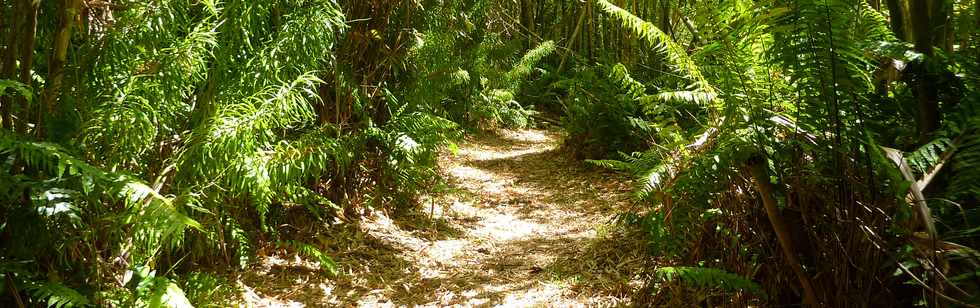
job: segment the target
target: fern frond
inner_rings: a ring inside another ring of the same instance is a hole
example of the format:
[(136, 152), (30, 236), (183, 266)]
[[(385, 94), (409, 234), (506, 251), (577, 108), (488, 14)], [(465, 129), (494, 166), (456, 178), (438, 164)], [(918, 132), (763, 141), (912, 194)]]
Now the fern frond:
[[(706, 104), (715, 100), (716, 94), (712, 92), (694, 91), (667, 91), (658, 93), (654, 97), (659, 100), (665, 102), (683, 102), (701, 105)], [(648, 102), (649, 98), (642, 101)]]
[(32, 101), (34, 96), (32, 89), (19, 81), (3, 79), (0, 79), (0, 96), (5, 96), (8, 89), (11, 89), (25, 98), (29, 101)]
[(522, 81), (529, 76), (530, 76), (534, 69), (541, 60), (551, 54), (555, 51), (555, 43), (552, 41), (546, 41), (526, 53), (514, 66), (506, 75), (506, 79), (508, 84), (508, 89), (516, 93)]
[(698, 91), (700, 91), (714, 95), (715, 90), (703, 75), (700, 68), (681, 46), (680, 46), (667, 34), (657, 27), (650, 23), (645, 21), (625, 10), (605, 0), (595, 0), (596, 5), (603, 11), (621, 23), (620, 24), (645, 40), (649, 47), (653, 48), (665, 54), (670, 61), (675, 65), (678, 72), (684, 74), (689, 79), (693, 81)]
[(661, 278), (667, 281), (679, 280), (693, 287), (707, 289), (720, 289), (730, 291), (745, 291), (765, 297), (765, 293), (759, 285), (751, 280), (745, 277), (719, 269), (713, 268), (687, 267), (663, 267), (656, 270)]
[(894, 42), (898, 41), (889, 25), (888, 19), (877, 10), (873, 8), (869, 2), (862, 2), (859, 4), (863, 7), (860, 10), (862, 19), (859, 22), (862, 29), (855, 32), (860, 33), (864, 33), (866, 42), (884, 41), (889, 42)]
[(129, 175), (104, 171), (68, 154), (56, 144), (20, 141), (7, 133), (0, 133), (0, 154), (14, 154), (29, 166), (45, 172), (52, 178), (73, 177), (80, 177), (96, 186), (86, 189), (97, 197), (125, 202), (130, 216), (123, 216), (134, 221), (133, 240), (141, 248), (145, 248), (139, 258), (150, 258), (158, 249), (161, 244), (168, 243), (175, 246), (186, 227), (201, 229), (200, 223), (179, 212), (170, 198), (163, 196), (153, 188)]
[(942, 154), (953, 147), (953, 141), (947, 138), (937, 138), (923, 145), (914, 151), (904, 156), (905, 157), (910, 166), (916, 167), (919, 172), (926, 172), (940, 162)]
[(92, 302), (85, 296), (76, 290), (62, 284), (54, 282), (43, 282), (39, 283), (30, 283), (26, 284), (25, 289), (30, 293), (32, 297), (45, 300), (47, 307), (63, 308), (78, 307), (88, 307), (92, 306)]
[(156, 281), (147, 301), (148, 307), (175, 308), (191, 308), (193, 306), (187, 298), (180, 286), (166, 278), (160, 277), (156, 277)]
[(280, 246), (290, 248), (302, 255), (316, 260), (319, 264), (320, 268), (333, 275), (337, 273), (338, 268), (334, 260), (321, 251), (320, 249), (310, 244), (296, 241), (284, 241), (280, 242)]
[(177, 157), (178, 172), (182, 172), (180, 178), (187, 180), (194, 184), (210, 181), (219, 181), (239, 195), (251, 196), (263, 220), (274, 192), (268, 165), (272, 156), (267, 154), (275, 137), (274, 132), (280, 132), (293, 127), (305, 125), (316, 118), (308, 101), (317, 98), (315, 88), (321, 81), (310, 72), (294, 80), (278, 87), (270, 87), (249, 97), (242, 102), (222, 107), (210, 121), (193, 133), (188, 145)]
[(627, 171), (631, 170), (629, 163), (621, 161), (615, 160), (585, 160), (586, 163), (600, 167), (616, 171)]
[(632, 99), (638, 99), (644, 96), (647, 88), (641, 83), (631, 77), (625, 65), (618, 63), (609, 71), (609, 77), (619, 86), (621, 90), (627, 93)]

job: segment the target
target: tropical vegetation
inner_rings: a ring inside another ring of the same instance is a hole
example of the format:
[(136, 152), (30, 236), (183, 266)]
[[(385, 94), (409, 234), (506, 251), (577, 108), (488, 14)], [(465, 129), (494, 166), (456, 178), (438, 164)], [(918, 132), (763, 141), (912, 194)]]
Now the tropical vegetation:
[(504, 127), (559, 126), (567, 153), (586, 164), (634, 175), (636, 210), (621, 213), (616, 223), (643, 232), (650, 259), (660, 264), (634, 297), (638, 305), (693, 306), (980, 306), (980, 47), (980, 3), (975, 0), (592, 0), (581, 1), (397, 0), (56, 0), (0, 0), (0, 287), (2, 307), (169, 306), (208, 305), (221, 296), (224, 270), (247, 269), (264, 246), (286, 249), (317, 262), (325, 276), (335, 274), (339, 265), (312, 241), (284, 227), (285, 222), (305, 221), (319, 232), (354, 221), (373, 210), (419, 207), (418, 198), (440, 182), (437, 157), (467, 133)]

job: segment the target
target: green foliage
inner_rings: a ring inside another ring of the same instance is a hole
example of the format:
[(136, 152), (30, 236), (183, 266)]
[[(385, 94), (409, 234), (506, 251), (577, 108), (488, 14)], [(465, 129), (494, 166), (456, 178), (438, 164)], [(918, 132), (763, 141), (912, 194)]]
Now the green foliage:
[(540, 44), (535, 48), (530, 50), (515, 64), (511, 70), (506, 73), (505, 79), (509, 90), (516, 93), (519, 89), (523, 80), (527, 78), (532, 74), (534, 69), (542, 59), (552, 54), (555, 50), (555, 43), (552, 41), (547, 41)]
[(923, 145), (919, 148), (908, 155), (906, 159), (910, 165), (916, 167), (921, 172), (927, 172), (939, 163), (941, 162), (941, 156), (953, 146), (952, 140), (945, 138), (939, 138)]
[(643, 89), (642, 85), (630, 82), (623, 84), (612, 83), (616, 81), (633, 81), (622, 66), (612, 68), (606, 79), (602, 74), (603, 70), (587, 68), (577, 72), (574, 78), (553, 84), (569, 94), (563, 102), (565, 108), (562, 123), (566, 135), (563, 141), (566, 148), (573, 150), (578, 157), (591, 158), (604, 158), (618, 151), (629, 152), (641, 149), (651, 138), (653, 131), (641, 106), (632, 95), (619, 95), (621, 89), (638, 91)]
[(690, 57), (667, 33), (650, 23), (639, 18), (627, 11), (605, 0), (596, 0), (595, 3), (599, 8), (617, 20), (624, 27), (630, 30), (646, 42), (650, 48), (653, 48), (665, 54), (675, 67), (676, 71), (683, 74), (689, 79), (693, 81), (697, 90), (712, 95), (714, 91), (701, 72), (700, 68)]
[(35, 298), (41, 299), (46, 301), (46, 306), (59, 308), (64, 307), (90, 307), (92, 304), (87, 297), (77, 291), (59, 283), (48, 282), (29, 284), (26, 288), (31, 295)]
[(296, 241), (285, 241), (279, 243), (280, 246), (289, 248), (306, 257), (314, 259), (319, 263), (319, 267), (332, 275), (337, 274), (337, 265), (334, 260), (325, 254), (318, 248), (310, 244)]
[[(896, 287), (893, 264), (882, 263), (883, 258), (914, 258), (897, 250), (907, 244), (898, 239), (915, 231), (906, 229), (914, 218), (906, 202), (909, 185), (889, 160), (879, 153), (878, 145), (919, 149), (906, 156), (920, 176), (945, 163), (943, 171), (926, 192), (937, 198), (928, 202), (939, 220), (951, 223), (940, 228), (942, 232), (971, 229), (960, 224), (972, 218), (975, 191), (976, 173), (955, 166), (972, 166), (973, 124), (970, 120), (976, 102), (969, 93), (974, 56), (958, 57), (956, 66), (929, 65), (929, 70), (959, 72), (957, 79), (945, 74), (941, 83), (953, 95), (940, 94), (944, 127), (930, 143), (913, 146), (917, 102), (915, 66), (924, 58), (895, 37), (883, 13), (860, 1), (725, 1), (709, 3), (679, 3), (653, 15), (656, 25), (604, 0), (595, 3), (617, 25), (626, 28), (660, 56), (647, 67), (642, 60), (623, 61), (632, 57), (633, 45), (606, 62), (625, 62), (610, 69), (608, 86), (585, 74), (554, 83), (564, 91), (566, 141), (572, 149), (584, 148), (582, 139), (611, 142), (621, 139), (644, 141), (630, 146), (615, 143), (590, 158), (618, 158), (586, 161), (592, 164), (632, 174), (637, 177), (636, 198), (651, 205), (643, 214), (624, 214), (622, 220), (646, 231), (653, 255), (685, 265), (723, 269), (746, 269), (778, 274), (760, 279), (754, 289), (770, 293), (766, 300), (778, 300), (786, 294), (779, 281), (796, 281), (787, 266), (763, 262), (779, 251), (765, 213), (761, 213), (757, 189), (745, 170), (746, 158), (762, 154), (772, 172), (767, 180), (776, 186), (775, 198), (787, 219), (797, 219), (789, 227), (801, 252), (805, 271), (825, 293), (819, 296), (837, 303), (882, 303), (873, 298), (852, 296), (855, 275), (844, 264), (865, 264), (861, 277), (878, 277), (861, 284), (871, 294)], [(582, 98), (592, 99), (621, 112), (611, 113)], [(869, 247), (878, 248), (856, 259), (851, 252)], [(827, 205), (843, 220), (826, 218)], [(672, 66), (672, 72), (660, 71), (660, 59)], [(702, 277), (724, 280), (731, 277), (698, 273)], [(821, 257), (828, 255), (852, 255), (848, 260)], [(845, 246), (829, 237), (848, 238)], [(589, 95), (579, 95), (577, 88), (590, 89)], [(660, 14), (679, 16), (663, 21)], [(876, 216), (857, 208), (884, 213)], [(907, 62), (914, 68), (901, 72)], [(967, 244), (975, 243), (956, 233)], [(691, 40), (686, 48), (678, 42)], [(724, 107), (715, 115), (714, 107)]]
[[(534, 112), (516, 99), (525, 81), (532, 76), (542, 60), (554, 53), (556, 46), (553, 41), (545, 41), (517, 58), (520, 45), (516, 44), (517, 40), (506, 42), (498, 35), (485, 33), (469, 26), (485, 17), (476, 12), (457, 15), (448, 4), (443, 4), (431, 15), (452, 20), (465, 19), (466, 23), (455, 23), (456, 29), (444, 24), (445, 20), (441, 18), (433, 18), (422, 33), (416, 33), (416, 43), (410, 54), (410, 63), (416, 70), (413, 74), (412, 83), (400, 91), (409, 105), (433, 108), (436, 114), (468, 126), (494, 127), (500, 125), (508, 127), (527, 127)], [(481, 5), (475, 2), (474, 7)]]
[[(980, 166), (980, 140), (980, 116), (975, 116), (964, 120), (963, 127), (958, 138), (961, 142), (956, 148), (951, 158), (952, 162), (952, 168), (955, 175), (951, 180), (947, 189), (950, 196), (957, 200), (962, 200), (972, 198), (976, 201), (976, 196), (980, 195), (980, 172), (976, 172), (978, 166)], [(930, 153), (927, 159), (934, 159), (936, 154)], [(926, 156), (924, 154), (915, 157)], [(928, 144), (922, 147), (928, 147)], [(915, 153), (921, 152), (921, 149)]]
[[(112, 14), (89, 17), (71, 41), (65, 91), (54, 107), (77, 124), (44, 124), (54, 129), (38, 139), (0, 130), (0, 215), (0, 237), (16, 239), (3, 242), (0, 259), (26, 272), (25, 281), (39, 277), (64, 277), (64, 286), (75, 287), (95, 305), (138, 306), (187, 306), (188, 300), (176, 283), (188, 264), (225, 264), (244, 269), (266, 242), (284, 242), (333, 273), (337, 267), (327, 255), (311, 246), (291, 239), (292, 233), (280, 229), (285, 222), (309, 217), (311, 225), (322, 226), (335, 219), (336, 212), (360, 206), (412, 206), (414, 197), (438, 180), (435, 162), (439, 150), (458, 136), (459, 125), (436, 115), (438, 101), (402, 99), (408, 78), (395, 72), (378, 78), (377, 92), (364, 88), (366, 73), (338, 50), (366, 47), (352, 41), (345, 11), (359, 3), (324, 0), (242, 1), (183, 1), (143, 2), (103, 8)], [(454, 69), (449, 76), (457, 87), (480, 83), (482, 76), (471, 76), (467, 69)], [(31, 110), (11, 110), (32, 136), (40, 131)], [(0, 82), (4, 95), (12, 88), (30, 101), (39, 93), (20, 83), (6, 80)], [(396, 57), (382, 61), (379, 69), (390, 73), (406, 63)], [(215, 295), (196, 285), (188, 294), (195, 303)], [(54, 27), (57, 16), (42, 9), (40, 27)], [(114, 283), (129, 268), (133, 283), (125, 286)], [(184, 286), (214, 283), (196, 274)], [(367, 12), (386, 16), (379, 7)], [(428, 98), (442, 99), (449, 96), (426, 94)], [(156, 269), (167, 269), (167, 275), (156, 275)], [(28, 234), (44, 234), (32, 242)], [(34, 67), (37, 72), (47, 72), (47, 67)], [(447, 15), (428, 22), (443, 22)], [(40, 83), (51, 76), (36, 76)], [(41, 52), (34, 58), (47, 59)]]
[(742, 276), (719, 269), (713, 268), (685, 267), (663, 267), (656, 270), (661, 279), (668, 281), (679, 280), (692, 287), (706, 289), (719, 289), (727, 291), (741, 291), (750, 292), (764, 297), (765, 293), (759, 285), (751, 280)]
[(168, 278), (156, 276), (156, 271), (152, 270), (148, 267), (139, 266), (130, 270), (127, 275), (131, 280), (129, 281), (134, 297), (128, 300), (129, 302), (128, 306), (152, 308), (180, 308), (193, 307), (182, 289)]
[[(621, 7), (608, 0), (563, 1), (414, 0), (410, 1), (304, 0), (171, 0), (85, 3), (83, 23), (61, 22), (56, 2), (41, 1), (36, 28), (0, 32), (4, 52), (32, 47), (32, 57), (6, 52), (0, 79), (0, 108), (6, 126), (0, 134), (0, 268), (32, 306), (183, 306), (216, 303), (228, 282), (190, 266), (201, 263), (243, 269), (271, 242), (318, 262), (326, 272), (336, 273), (338, 264), (288, 225), (320, 232), (340, 220), (356, 220), (361, 208), (409, 207), (440, 180), (436, 162), (439, 152), (459, 137), (461, 128), (527, 127), (560, 115), (567, 148), (591, 164), (637, 176), (636, 200), (650, 207), (620, 219), (646, 231), (654, 257), (677, 266), (660, 269), (659, 279), (730, 294), (732, 305), (788, 306), (799, 303), (785, 284), (796, 279), (784, 264), (755, 184), (767, 180), (798, 244), (805, 274), (812, 275), (827, 306), (904, 305), (934, 297), (925, 292), (892, 292), (909, 278), (895, 275), (896, 263), (917, 264), (913, 272), (929, 285), (969, 286), (976, 269), (966, 247), (978, 245), (980, 138), (976, 14), (968, 1), (943, 2), (949, 31), (936, 36), (932, 54), (894, 34), (888, 23), (903, 15), (856, 0), (676, 1), (637, 0)], [(940, 170), (924, 193), (937, 222), (941, 244), (959, 248), (925, 253), (910, 242), (926, 218), (913, 216), (907, 198), (910, 185), (879, 146), (903, 150), (918, 176)], [(74, 27), (64, 68), (57, 65), (50, 45), (64, 23)], [(936, 106), (942, 129), (918, 137), (916, 119), (928, 103)], [(757, 180), (745, 170), (748, 157), (761, 157), (772, 174)], [(8, 1), (0, 5), (1, 16), (29, 16)], [(20, 32), (35, 33), (35, 46), (25, 46)], [(749, 279), (732, 273), (756, 273)]]
[(25, 98), (29, 101), (33, 100), (34, 95), (32, 89), (22, 83), (17, 81), (4, 79), (0, 79), (0, 96), (4, 96), (7, 95), (8, 89), (12, 89), (16, 93), (21, 96)]
[(183, 276), (180, 284), (180, 288), (185, 291), (187, 299), (195, 307), (224, 307), (223, 301), (238, 296), (241, 292), (234, 282), (230, 281), (226, 278), (203, 272), (192, 272)]

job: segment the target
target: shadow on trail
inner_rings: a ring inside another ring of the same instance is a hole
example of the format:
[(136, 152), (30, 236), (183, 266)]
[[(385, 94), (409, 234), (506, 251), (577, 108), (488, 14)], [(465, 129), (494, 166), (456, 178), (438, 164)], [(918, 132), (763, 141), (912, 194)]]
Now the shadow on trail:
[[(326, 306), (459, 306), (476, 307), (505, 306), (608, 306), (626, 302), (626, 280), (616, 270), (634, 261), (609, 255), (617, 252), (615, 242), (597, 242), (597, 230), (608, 222), (615, 213), (628, 207), (630, 184), (624, 177), (582, 164), (557, 150), (558, 135), (554, 132), (535, 130), (504, 130), (499, 133), (479, 133), (460, 144), (458, 153), (442, 155), (440, 169), (449, 187), (422, 197), (418, 206), (389, 213), (376, 212), (357, 224), (333, 226), (312, 236), (322, 249), (340, 264), (341, 274), (335, 277), (327, 277), (292, 255), (266, 257), (260, 270), (244, 275), (244, 284), (254, 287), (262, 301), (259, 306), (287, 305)], [(604, 283), (600, 285), (586, 283), (590, 279)]]

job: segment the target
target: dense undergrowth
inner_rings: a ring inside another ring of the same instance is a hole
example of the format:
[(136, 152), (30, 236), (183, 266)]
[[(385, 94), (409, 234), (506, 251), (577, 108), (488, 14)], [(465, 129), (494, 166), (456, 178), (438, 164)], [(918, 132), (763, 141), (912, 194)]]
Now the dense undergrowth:
[[(581, 149), (584, 144), (591, 163), (637, 175), (637, 199), (652, 206), (647, 211), (623, 214), (622, 221), (646, 231), (652, 254), (675, 266), (660, 268), (637, 302), (672, 306), (699, 303), (714, 306), (781, 306), (799, 302), (816, 306), (856, 306), (975, 305), (977, 301), (977, 218), (975, 170), (977, 148), (970, 141), (978, 138), (976, 29), (969, 27), (913, 34), (928, 42), (906, 43), (895, 35), (882, 12), (861, 1), (725, 2), (681, 5), (677, 8), (685, 27), (668, 32), (606, 1), (598, 0), (596, 7), (667, 62), (660, 68), (673, 73), (633, 79), (623, 64), (601, 65), (567, 81), (571, 103), (565, 117), (569, 145)], [(935, 2), (959, 9), (946, 23), (967, 25), (975, 21), (975, 12), (964, 11), (968, 2)], [(605, 77), (602, 87), (583, 87), (580, 83), (597, 77)], [(938, 36), (959, 37), (958, 46)], [(687, 49), (677, 43), (683, 38), (691, 42)]]
[[(527, 126), (530, 112), (512, 99), (539, 60), (554, 51), (554, 44), (545, 42), (530, 52), (482, 28), (486, 3), (462, 3), (305, 0), (263, 1), (81, 1), (3, 2), (4, 34), (3, 109), (5, 129), (0, 130), (0, 202), (1, 270), (4, 305), (107, 306), (212, 305), (221, 293), (236, 292), (234, 283), (222, 279), (225, 268), (244, 268), (266, 247), (289, 250), (319, 263), (325, 275), (333, 274), (338, 266), (307, 239), (295, 235), (298, 221), (327, 233), (329, 224), (355, 220), (367, 209), (412, 206), (415, 196), (435, 183), (435, 153), (458, 137), (461, 127)], [(388, 24), (370, 21), (383, 18), (393, 20)]]
[(331, 258), (294, 230), (299, 223), (325, 233), (332, 224), (352, 222), (373, 209), (414, 207), (416, 197), (437, 183), (436, 154), (468, 129), (530, 126), (543, 121), (562, 126), (566, 150), (586, 162), (636, 175), (636, 200), (645, 209), (621, 215), (619, 222), (646, 234), (651, 258), (662, 264), (634, 299), (640, 305), (781, 306), (803, 303), (826, 306), (978, 305), (978, 208), (980, 152), (980, 46), (976, 0), (811, 1), (687, 1), (655, 0), (607, 1), (367, 0), (171, 1), (0, 0), (0, 114), (0, 288), (4, 305), (103, 306), (214, 305), (221, 292), (237, 292), (222, 273), (247, 267), (264, 248), (287, 250), (318, 262), (327, 276), (338, 269)]

